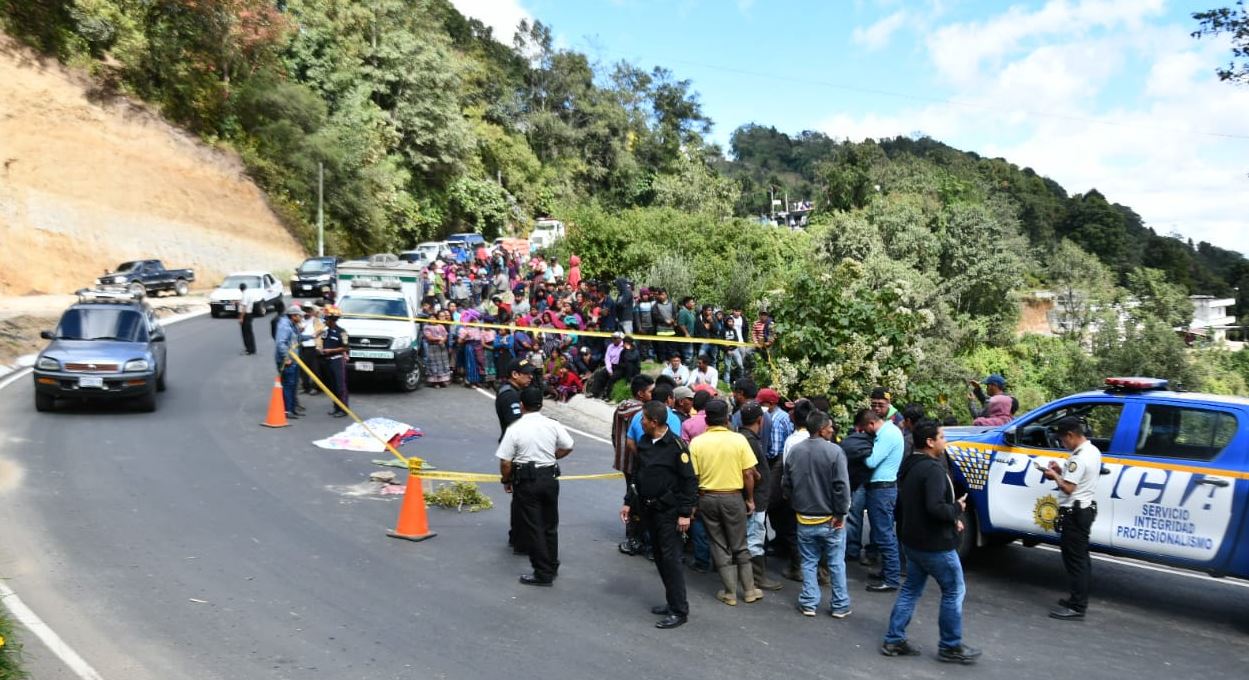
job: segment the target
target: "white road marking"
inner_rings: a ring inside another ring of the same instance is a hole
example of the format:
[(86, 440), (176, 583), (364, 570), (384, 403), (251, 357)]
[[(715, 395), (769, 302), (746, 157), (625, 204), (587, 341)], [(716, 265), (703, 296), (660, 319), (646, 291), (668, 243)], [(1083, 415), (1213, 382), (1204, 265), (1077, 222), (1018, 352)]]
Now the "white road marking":
[[(15, 591), (0, 580), (0, 600), (20, 624), (32, 633), (81, 680), (103, 680), (103, 677), (22, 601)], [(33, 372), (32, 368), (24, 368), (13, 372), (0, 380), (0, 391)], [(206, 314), (206, 310), (180, 315), (163, 320), (161, 325), (170, 325)]]
[(22, 601), (15, 592), (0, 580), (0, 599), (18, 622), (31, 632), (67, 666), (80, 680), (103, 680), (102, 676), (78, 654)]
[(0, 390), (1, 390), (20, 379), (30, 374), (33, 369), (25, 368), (13, 372), (7, 377), (0, 380)]
[[(611, 441), (602, 437), (565, 425), (566, 429), (572, 432), (602, 443), (610, 445)], [(479, 393), (493, 400), (497, 396), (482, 388), (474, 386), (474, 389)]]
[[(1229, 577), (1219, 578), (1213, 577), (1203, 573), (1176, 569), (1098, 554), (1090, 554), (1092, 559), (1140, 569), (1200, 580), (1245, 588), (1249, 588), (1249, 582)], [(1033, 547), (1053, 552), (1061, 552), (1060, 548), (1047, 545), (1038, 545)]]

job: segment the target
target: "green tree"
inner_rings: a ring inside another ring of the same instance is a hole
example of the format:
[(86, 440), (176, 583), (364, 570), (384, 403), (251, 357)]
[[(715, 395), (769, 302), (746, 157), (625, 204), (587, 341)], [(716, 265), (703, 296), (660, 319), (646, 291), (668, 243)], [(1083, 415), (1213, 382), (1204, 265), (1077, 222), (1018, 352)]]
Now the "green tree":
[(1249, 82), (1249, 8), (1246, 8), (1245, 0), (1236, 0), (1235, 6), (1218, 8), (1200, 12), (1193, 12), (1192, 17), (1199, 22), (1199, 28), (1191, 34), (1195, 38), (1214, 37), (1228, 35), (1232, 43), (1232, 57), (1227, 66), (1216, 69), (1220, 79), (1240, 83)]

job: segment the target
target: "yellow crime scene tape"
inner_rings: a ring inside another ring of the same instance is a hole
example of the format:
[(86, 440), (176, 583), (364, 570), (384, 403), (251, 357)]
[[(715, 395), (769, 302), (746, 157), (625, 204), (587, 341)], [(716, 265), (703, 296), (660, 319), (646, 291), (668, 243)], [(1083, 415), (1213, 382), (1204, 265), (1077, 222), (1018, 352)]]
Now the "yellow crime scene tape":
[[(592, 331), (539, 326), (519, 326), (515, 324), (502, 324), (482, 322), (468, 322), (430, 318), (412, 318), (400, 316), (353, 313), (342, 315), (342, 318), (351, 318), (385, 320), (397, 320), (412, 323), (428, 323), (452, 326), (462, 326), (511, 331), (522, 330), (537, 333), (546, 333), (604, 338), (611, 338), (614, 333), (602, 331)], [(763, 348), (758, 343), (712, 338), (696, 338), (691, 336), (627, 334), (636, 341), (677, 343), (686, 344), (707, 344), (732, 347)], [(773, 381), (777, 380), (777, 370), (770, 352), (764, 352)]]
[[(501, 482), (501, 474), (464, 472), (424, 469), (425, 460), (415, 456), (408, 457), (399, 452), (389, 441), (383, 439), (366, 424), (357, 414), (338, 398), (300, 358), (295, 350), (299, 346), (293, 346), (287, 356), (341, 409), (353, 420), (364, 428), (366, 432), (382, 444), (388, 452), (407, 465), (410, 475), (432, 480), (448, 481)], [(563, 481), (585, 480), (616, 479), (623, 479), (623, 474), (619, 472), (593, 474), (560, 476)]]
[[(351, 318), (385, 320), (395, 320), (413, 323), (427, 323), (454, 326), (461, 326), (513, 331), (521, 330), (529, 332), (607, 338), (613, 337), (613, 332), (583, 330), (538, 326), (530, 326), (481, 322), (469, 322), (428, 318), (412, 318), (400, 316), (357, 313), (344, 313), (341, 318)], [(670, 335), (645, 335), (631, 333), (627, 335), (635, 340), (654, 342), (666, 342), (688, 344), (707, 344), (737, 347), (761, 347), (757, 343), (713, 338), (698, 338), (690, 336)]]

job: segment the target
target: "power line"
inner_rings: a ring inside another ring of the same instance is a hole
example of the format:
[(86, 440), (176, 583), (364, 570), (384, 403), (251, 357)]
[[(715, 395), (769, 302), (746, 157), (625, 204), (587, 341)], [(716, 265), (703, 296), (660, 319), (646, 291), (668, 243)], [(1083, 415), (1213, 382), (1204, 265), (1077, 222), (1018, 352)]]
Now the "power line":
[(898, 99), (1007, 114), (1019, 114), (1036, 118), (1045, 118), (1103, 126), (1147, 130), (1177, 134), (1186, 134), (1226, 139), (1249, 140), (1249, 134), (1240, 134), (1176, 128), (1171, 127), (1098, 119), (1059, 113), (1021, 109), (1007, 109), (990, 105), (860, 86), (767, 73), (682, 59), (665, 59), (671, 63), (703, 68), (715, 71), (811, 86), (819, 86), (856, 93), (890, 97)]

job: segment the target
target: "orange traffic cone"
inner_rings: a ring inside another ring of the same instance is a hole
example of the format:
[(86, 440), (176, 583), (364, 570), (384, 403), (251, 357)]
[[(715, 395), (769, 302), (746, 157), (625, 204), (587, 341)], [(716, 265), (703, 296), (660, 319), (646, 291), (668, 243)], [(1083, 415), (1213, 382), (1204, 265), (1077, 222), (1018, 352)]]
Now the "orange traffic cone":
[(285, 412), (283, 389), (281, 384), (280, 377), (275, 377), (275, 380), (268, 409), (268, 413), (265, 421), (260, 424), (263, 426), (273, 428), (279, 428), (289, 426)]
[(429, 531), (426, 508), (423, 491), (421, 478), (415, 475), (410, 475), (408, 481), (398, 519), (396, 529), (387, 531), (388, 536), (416, 542), (422, 541), (433, 537), (438, 534)]

